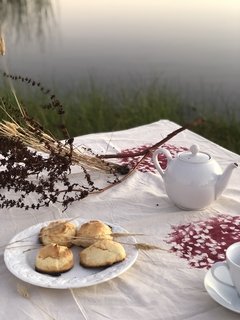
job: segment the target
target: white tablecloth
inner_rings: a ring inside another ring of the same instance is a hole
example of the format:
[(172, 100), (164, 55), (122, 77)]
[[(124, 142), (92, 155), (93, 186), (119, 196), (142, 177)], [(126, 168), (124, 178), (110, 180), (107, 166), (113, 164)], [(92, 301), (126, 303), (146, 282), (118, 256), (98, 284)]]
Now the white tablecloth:
[[(209, 296), (204, 287), (204, 278), (213, 261), (214, 253), (209, 251), (205, 254), (201, 236), (206, 227), (210, 233), (230, 221), (232, 229), (238, 230), (240, 209), (240, 169), (234, 170), (227, 188), (219, 199), (206, 209), (199, 211), (183, 211), (172, 204), (165, 192), (163, 182), (159, 174), (152, 167), (150, 160), (146, 165), (139, 169), (124, 182), (98, 195), (92, 195), (69, 207), (65, 214), (61, 214), (54, 208), (47, 208), (36, 211), (26, 211), (13, 208), (5, 210), (1, 209), (0, 218), (0, 319), (36, 320), (51, 319), (65, 320), (78, 319), (100, 320), (104, 319), (125, 320), (141, 319), (156, 320), (186, 320), (209, 319), (228, 320), (239, 319), (239, 314), (232, 312), (218, 304)], [(138, 241), (158, 245), (167, 250), (140, 251), (137, 261), (130, 269), (118, 277), (104, 283), (84, 288), (59, 290), (43, 288), (24, 283), (11, 274), (5, 266), (3, 257), (4, 247), (13, 236), (25, 228), (40, 222), (65, 216), (72, 217), (79, 216), (87, 220), (98, 219), (122, 226), (130, 232), (146, 234), (144, 238), (137, 237)], [(87, 135), (75, 138), (75, 144), (85, 144), (98, 153), (114, 153), (156, 143), (179, 126), (167, 120), (162, 120), (154, 123), (125, 131)], [(223, 168), (230, 163), (239, 161), (239, 156), (186, 129), (166, 143), (166, 148), (177, 151), (197, 143), (202, 151), (210, 153)], [(229, 240), (223, 236), (216, 259), (220, 259)], [(24, 285), (27, 289), (30, 297), (26, 299), (17, 292), (17, 284)], [(195, 241), (195, 245), (199, 246), (199, 250), (192, 255), (185, 245), (191, 240)], [(240, 240), (240, 232), (237, 233), (234, 241)], [(177, 243), (180, 237), (181, 244)]]

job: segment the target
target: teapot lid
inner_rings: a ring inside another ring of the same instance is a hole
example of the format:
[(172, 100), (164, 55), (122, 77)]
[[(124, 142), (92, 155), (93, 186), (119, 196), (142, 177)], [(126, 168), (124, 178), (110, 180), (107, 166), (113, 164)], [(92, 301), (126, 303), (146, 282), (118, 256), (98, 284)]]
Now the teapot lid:
[(192, 163), (203, 163), (208, 162), (211, 158), (212, 157), (208, 154), (204, 152), (200, 152), (199, 150), (199, 146), (195, 144), (190, 147), (190, 151), (180, 153), (178, 157), (182, 160), (185, 161)]

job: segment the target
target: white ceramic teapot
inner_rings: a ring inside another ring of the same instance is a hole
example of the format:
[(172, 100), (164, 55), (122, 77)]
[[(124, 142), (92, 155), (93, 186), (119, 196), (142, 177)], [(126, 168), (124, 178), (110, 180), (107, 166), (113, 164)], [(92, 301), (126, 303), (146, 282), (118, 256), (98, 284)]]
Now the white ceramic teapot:
[[(185, 210), (198, 210), (206, 207), (219, 197), (227, 185), (229, 179), (234, 168), (238, 167), (237, 163), (229, 164), (223, 173), (222, 170), (218, 163), (207, 153), (199, 151), (199, 147), (196, 145), (192, 145), (189, 151), (178, 153), (177, 157), (173, 158), (168, 150), (161, 148), (156, 150), (153, 154), (153, 161), (156, 168), (163, 178), (165, 184), (166, 192), (169, 197), (175, 204), (177, 206)], [(160, 167), (158, 159), (158, 154), (164, 154), (167, 158), (167, 167), (165, 171)]]

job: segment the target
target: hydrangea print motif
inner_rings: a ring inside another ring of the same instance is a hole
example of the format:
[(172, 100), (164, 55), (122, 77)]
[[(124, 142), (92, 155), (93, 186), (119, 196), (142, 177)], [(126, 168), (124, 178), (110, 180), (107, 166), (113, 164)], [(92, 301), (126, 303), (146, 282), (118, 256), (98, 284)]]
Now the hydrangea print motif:
[[(135, 166), (142, 156), (138, 157), (131, 157), (131, 155), (135, 154), (135, 153), (143, 151), (152, 146), (150, 145), (143, 145), (141, 146), (122, 150), (120, 154), (125, 154), (130, 156), (123, 158), (120, 159), (121, 164), (126, 164), (131, 167), (131, 168)], [(138, 171), (145, 172), (156, 172), (155, 166), (154, 165), (152, 161), (152, 156), (149, 154), (139, 165), (137, 168)], [(168, 144), (164, 144), (163, 143), (162, 148), (166, 149), (170, 152), (173, 157), (175, 157), (177, 153), (184, 151), (189, 149), (183, 147), (179, 147), (172, 145)], [(164, 154), (160, 154), (158, 158), (161, 166), (164, 170), (166, 168), (167, 162), (166, 156)]]
[(208, 220), (199, 221), (195, 223), (190, 223), (181, 225), (173, 226), (171, 231), (168, 235), (166, 241), (167, 243), (171, 244), (170, 252), (175, 252), (179, 257), (187, 260), (192, 267), (199, 268), (210, 268), (214, 262), (225, 260), (225, 254), (226, 250), (232, 243), (240, 241), (240, 216), (233, 216), (221, 214), (217, 216), (209, 218)]

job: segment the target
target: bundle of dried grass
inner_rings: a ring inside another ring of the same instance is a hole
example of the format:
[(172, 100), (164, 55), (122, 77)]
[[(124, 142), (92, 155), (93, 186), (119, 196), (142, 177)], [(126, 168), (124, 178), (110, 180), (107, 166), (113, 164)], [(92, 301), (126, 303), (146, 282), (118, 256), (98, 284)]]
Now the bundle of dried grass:
[(119, 170), (119, 165), (101, 159), (92, 153), (88, 153), (85, 148), (74, 148), (73, 143), (75, 139), (69, 139), (64, 143), (55, 138), (53, 134), (50, 134), (44, 131), (43, 127), (36, 121), (28, 116), (27, 112), (18, 100), (14, 89), (11, 85), (11, 90), (15, 99), (20, 119), (17, 121), (13, 114), (10, 114), (3, 100), (0, 97), (0, 108), (11, 121), (2, 120), (0, 123), (0, 135), (1, 135), (9, 139), (13, 139), (19, 141), (24, 145), (33, 149), (34, 150), (46, 153), (56, 154), (63, 157), (71, 158), (72, 165), (73, 164), (79, 165), (91, 169), (101, 170), (107, 172), (114, 172)]
[[(0, 173), (0, 182), (1, 188), (19, 194), (19, 198), (13, 197), (13, 199), (0, 192), (0, 208), (15, 207), (29, 209), (38, 209), (43, 206), (49, 206), (50, 203), (61, 203), (65, 211), (72, 202), (80, 200), (86, 197), (90, 194), (101, 192), (113, 185), (119, 182), (119, 174), (126, 174), (128, 171), (125, 165), (121, 165), (106, 161), (94, 154), (90, 148), (76, 148), (74, 145), (74, 138), (69, 137), (67, 129), (61, 116), (64, 114), (64, 109), (61, 103), (50, 90), (46, 89), (40, 84), (29, 78), (20, 76), (14, 76), (4, 71), (4, 76), (8, 79), (10, 88), (14, 99), (13, 103), (0, 96), (0, 109), (5, 115), (5, 119), (0, 122), (0, 142), (2, 146), (1, 151), (0, 165), (3, 169)], [(62, 128), (65, 132), (65, 141), (61, 141), (54, 137), (54, 135), (44, 129), (34, 118), (29, 116), (25, 108), (19, 101), (11, 80), (17, 80), (38, 87), (44, 95), (48, 95), (50, 99), (49, 108), (52, 108), (60, 117)], [(78, 181), (72, 181), (70, 176), (72, 165), (77, 165), (81, 167), (83, 173)], [(92, 173), (97, 170), (102, 171), (107, 180), (103, 186), (99, 184), (92, 177)], [(33, 194), (33, 192), (36, 197), (34, 204), (28, 195)], [(48, 172), (43, 176), (41, 172)], [(35, 182), (32, 178), (36, 177)], [(104, 173), (108, 173), (107, 177)]]
[(87, 168), (105, 171), (108, 172), (112, 172), (118, 168), (119, 166), (113, 163), (107, 162), (93, 155), (89, 155), (85, 149), (73, 148), (72, 143), (63, 143), (52, 136), (46, 133), (39, 128), (37, 129), (32, 126), (31, 123), (27, 122), (25, 127), (20, 126), (16, 121), (11, 122), (3, 120), (5, 121), (0, 122), (0, 135), (1, 135), (10, 139), (15, 139), (22, 142), (25, 146), (37, 151), (43, 152), (47, 154), (51, 153), (55, 153), (61, 156), (66, 157), (71, 157), (72, 163), (78, 165), (83, 166)]

